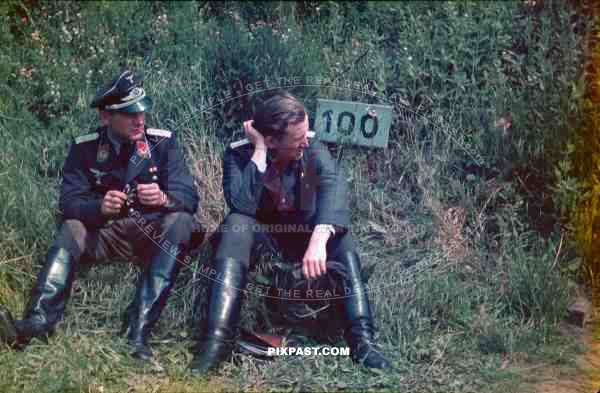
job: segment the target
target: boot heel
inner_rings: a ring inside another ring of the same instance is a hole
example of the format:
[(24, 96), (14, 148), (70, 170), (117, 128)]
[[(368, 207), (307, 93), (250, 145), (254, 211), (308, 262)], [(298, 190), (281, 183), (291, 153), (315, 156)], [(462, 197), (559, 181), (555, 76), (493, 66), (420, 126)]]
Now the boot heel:
[(350, 289), (351, 296), (342, 297), (342, 304), (347, 322), (347, 326), (345, 336), (350, 349), (353, 361), (373, 370), (386, 370), (390, 371), (394, 370), (391, 364), (376, 347), (374, 339), (374, 330), (368, 297), (361, 275), (360, 262), (358, 256), (355, 252), (348, 252), (343, 255), (343, 262), (347, 271), (346, 277), (341, 280), (345, 290)]

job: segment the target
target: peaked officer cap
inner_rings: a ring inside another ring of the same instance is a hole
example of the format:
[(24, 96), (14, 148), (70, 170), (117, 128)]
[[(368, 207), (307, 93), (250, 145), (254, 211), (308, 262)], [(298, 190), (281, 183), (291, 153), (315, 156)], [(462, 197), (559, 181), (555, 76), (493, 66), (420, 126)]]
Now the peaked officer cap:
[(152, 105), (152, 100), (146, 95), (142, 85), (142, 81), (134, 75), (132, 71), (127, 70), (98, 92), (92, 101), (91, 108), (97, 108), (108, 111), (113, 111), (129, 113), (134, 113), (147, 111), (151, 109)]

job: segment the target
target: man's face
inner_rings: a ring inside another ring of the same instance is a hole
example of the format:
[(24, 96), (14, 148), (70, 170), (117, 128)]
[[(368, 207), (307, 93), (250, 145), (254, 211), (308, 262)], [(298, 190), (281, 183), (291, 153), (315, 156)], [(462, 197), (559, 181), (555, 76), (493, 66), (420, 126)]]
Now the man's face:
[(124, 140), (136, 141), (142, 139), (144, 135), (145, 113), (143, 112), (134, 113), (114, 112), (104, 112), (103, 117), (102, 115), (103, 124), (109, 126), (112, 131)]
[(303, 150), (309, 146), (307, 135), (309, 123), (308, 122), (308, 116), (305, 115), (304, 121), (297, 123), (289, 124), (284, 136), (279, 139), (272, 137), (268, 137), (266, 141), (268, 148), (277, 149), (277, 159), (286, 160), (300, 160), (303, 155)]

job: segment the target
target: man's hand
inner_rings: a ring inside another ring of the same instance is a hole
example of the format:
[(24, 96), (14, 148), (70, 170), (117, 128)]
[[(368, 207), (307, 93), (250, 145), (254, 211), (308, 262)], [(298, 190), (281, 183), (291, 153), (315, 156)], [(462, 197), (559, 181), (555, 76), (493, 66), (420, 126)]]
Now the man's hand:
[(167, 201), (166, 194), (162, 191), (157, 183), (151, 183), (147, 184), (137, 184), (137, 198), (140, 203), (147, 206), (158, 207), (163, 206)]
[(303, 263), (302, 270), (305, 277), (311, 279), (315, 279), (322, 275), (322, 274), (326, 273), (326, 246), (318, 244), (313, 245), (311, 241), (303, 258)]
[(267, 155), (267, 147), (264, 138), (260, 132), (253, 127), (252, 124), (253, 120), (248, 120), (243, 123), (245, 133), (247, 137), (254, 147), (253, 155), (252, 155), (251, 159), (256, 165), (259, 171), (264, 173), (267, 165), (266, 161)]
[(264, 138), (262, 134), (252, 126), (253, 120), (248, 120), (243, 123), (245, 135), (255, 148), (255, 150), (262, 149), (266, 149), (266, 146)]
[(327, 253), (326, 248), (327, 242), (331, 234), (328, 230), (325, 231), (315, 228), (316, 229), (312, 234), (308, 247), (303, 258), (303, 264), (302, 268), (304, 276), (310, 279), (315, 279), (326, 273), (326, 267)]
[(123, 205), (127, 199), (127, 195), (125, 193), (115, 190), (111, 190), (106, 193), (102, 201), (101, 208), (101, 213), (105, 216), (110, 216), (115, 215), (119, 213)]

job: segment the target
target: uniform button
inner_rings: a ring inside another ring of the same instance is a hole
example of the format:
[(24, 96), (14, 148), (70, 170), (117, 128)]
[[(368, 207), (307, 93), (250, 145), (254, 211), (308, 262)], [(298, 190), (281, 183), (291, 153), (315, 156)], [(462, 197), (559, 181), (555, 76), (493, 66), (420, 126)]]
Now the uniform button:
[(134, 212), (134, 208), (130, 208), (129, 211), (130, 214), (133, 214)]
[(286, 198), (282, 198), (281, 201), (282, 203), (286, 203)]
[(158, 178), (155, 174), (155, 176), (152, 176), (152, 180), (154, 181), (158, 180)]

